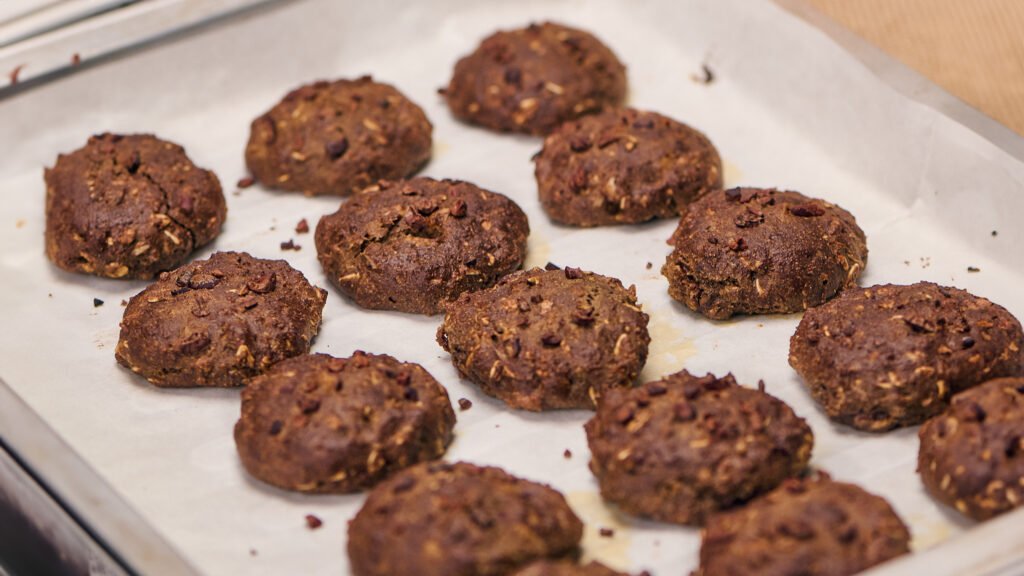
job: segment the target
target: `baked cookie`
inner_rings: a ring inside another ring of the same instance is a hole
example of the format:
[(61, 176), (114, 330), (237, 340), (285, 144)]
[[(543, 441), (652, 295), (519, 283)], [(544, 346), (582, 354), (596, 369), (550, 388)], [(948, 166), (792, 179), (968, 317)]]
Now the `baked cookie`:
[(342, 493), (368, 488), (396, 471), (416, 463), (441, 457), (452, 439), (455, 416), (446, 390), (419, 364), (401, 362), (390, 356), (369, 354), (359, 351), (346, 360), (322, 354), (296, 356), (277, 363), (267, 372), (248, 381), (242, 393), (241, 416), (234, 428), (236, 448), (246, 470), (260, 480), (283, 489), (307, 492)]
[(535, 159), (535, 174), (541, 204), (550, 218), (559, 223), (580, 226), (638, 223), (657, 218), (674, 217), (682, 213), (690, 202), (722, 186), (722, 166), (717, 150), (703, 134), (682, 123), (656, 113), (626, 108), (610, 108), (601, 113), (564, 123), (546, 138), (542, 149)]
[(832, 481), (823, 474), (811, 478), (787, 480), (781, 487), (739, 509), (712, 516), (703, 532), (699, 567), (694, 576), (729, 576), (752, 574), (763, 576), (844, 576), (851, 575), (909, 552), (909, 531), (887, 502), (855, 485)]
[(929, 493), (938, 500), (977, 520), (985, 520), (1020, 506), (1024, 491), (1024, 377), (991, 380), (954, 396), (947, 412), (929, 420), (919, 430), (920, 444), (918, 462), (918, 470)]
[(107, 133), (90, 137), (85, 146), (67, 155), (60, 154), (54, 167), (45, 169), (46, 197), (45, 245), (47, 258), (64, 270), (112, 278), (150, 279), (183, 263), (195, 250), (211, 241), (219, 234), (226, 215), (226, 204), (219, 181), (213, 173), (195, 166), (179, 145), (161, 140), (150, 134), (120, 135)]
[(246, 379), (262, 373), (278, 361), (308, 352), (311, 341), (319, 330), (326, 292), (309, 284), (305, 277), (282, 260), (259, 260), (246, 253), (218, 252), (206, 260), (193, 262), (171, 272), (162, 273), (158, 280), (130, 299), (125, 309), (115, 356), (119, 363), (160, 387), (225, 387), (242, 385)]
[(593, 408), (600, 396), (610, 389), (632, 385), (646, 360), (650, 338), (647, 331), (648, 317), (636, 302), (635, 287), (624, 288), (619, 280), (569, 267), (562, 270), (550, 264), (547, 270), (536, 268), (507, 275), (491, 288), (463, 294), (448, 307), (445, 319), (438, 331), (438, 341), (449, 353), (460, 374), (478, 385), (482, 391), (503, 401), (510, 406), (533, 411), (564, 408)]
[[(567, 560), (554, 561), (550, 560), (541, 560), (533, 563), (519, 571), (515, 572), (513, 576), (629, 576), (628, 573), (615, 571), (600, 563), (593, 561), (585, 565)], [(637, 576), (650, 576), (646, 571)]]
[(368, 75), (354, 80), (320, 81), (295, 89), (269, 111), (252, 122), (250, 138), (245, 151), (246, 164), (255, 178), (267, 187), (316, 195), (350, 195), (383, 179), (400, 179), (411, 175), (420, 169), (430, 158), (432, 126), (422, 110), (392, 86), (374, 81)]
[(352, 570), (356, 576), (388, 576), (402, 574), (425, 576), (504, 576), (537, 559), (575, 557), (584, 527), (560, 493), (547, 486), (517, 478), (496, 467), (480, 467), (467, 463), (429, 462), (404, 470), (385, 480), (372, 490), (364, 505), (349, 525), (348, 553)]
[(486, 38), (474, 52), (458, 61), (448, 87), (442, 91), (453, 114), (461, 120), (497, 131), (521, 132), (538, 135), (547, 134), (563, 122), (622, 103), (626, 92), (626, 69), (610, 49), (589, 33), (550, 22), (519, 29), (497, 32)]
[(759, 390), (739, 386), (731, 373), (720, 379), (710, 374), (698, 378), (685, 370), (635, 388), (609, 390), (585, 427), (591, 454), (590, 468), (598, 480), (602, 497), (628, 513), (665, 522), (700, 525), (712, 513), (735, 506), (776, 487), (783, 480), (801, 473), (807, 466), (814, 441), (810, 427), (783, 402)]
[(724, 320), (735, 314), (766, 314), (799, 312), (827, 301), (848, 287), (855, 286), (867, 260), (866, 238), (852, 215), (838, 206), (794, 192), (752, 188), (735, 188), (708, 194), (692, 204), (683, 216), (670, 242), (674, 247), (661, 271), (668, 280), (670, 296), (693, 310), (713, 319)]
[(513, 201), (502, 195), (487, 191), (467, 182), (416, 178), (400, 182), (381, 182), (343, 203), (337, 212), (320, 218), (315, 237), (319, 260), (330, 280), (344, 293), (363, 308), (396, 310), (422, 314), (437, 314), (461, 293), (493, 285), (500, 277), (521, 267), (525, 257), (529, 227), (525, 214)]
[(950, 396), (990, 379), (1024, 374), (1024, 336), (1020, 323), (1003, 307), (959, 289), (923, 282), (911, 285), (884, 285), (848, 290), (839, 297), (805, 313), (790, 341), (789, 363), (800, 375), (815, 399), (832, 419), (862, 430), (877, 431), (919, 424), (946, 409)]

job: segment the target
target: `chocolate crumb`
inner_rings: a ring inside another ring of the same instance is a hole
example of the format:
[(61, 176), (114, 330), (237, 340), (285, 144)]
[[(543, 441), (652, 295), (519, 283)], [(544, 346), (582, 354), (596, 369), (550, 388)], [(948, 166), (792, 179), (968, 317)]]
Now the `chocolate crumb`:
[(975, 273), (980, 272), (980, 268), (973, 266), (968, 266), (966, 270), (970, 273)]
[(98, 298), (93, 298), (93, 305), (94, 307), (98, 307), (103, 306), (104, 302), (104, 301)]
[(571, 450), (567, 449), (565, 449), (563, 453), (563, 457), (566, 459), (570, 459), (572, 458), (572, 454)]
[(468, 410), (472, 407), (472, 403), (469, 399), (465, 398), (460, 398), (458, 401), (460, 411), (464, 411)]
[(247, 188), (253, 185), (255, 181), (254, 177), (250, 176), (247, 176), (242, 178), (237, 181), (237, 187), (242, 189)]
[(606, 527), (601, 527), (599, 530), (599, 536), (607, 538), (614, 536), (614, 529)]
[(994, 237), (998, 236), (998, 232), (997, 230), (993, 230), (991, 233), (991, 236)]
[(294, 243), (293, 239), (289, 239), (288, 241), (280, 243), (280, 250), (285, 251), (290, 250), (297, 251), (301, 250), (301, 246)]
[(701, 65), (701, 74), (691, 74), (690, 79), (697, 83), (707, 85), (713, 83), (715, 79), (715, 75), (712, 69), (705, 63)]
[(304, 218), (297, 223), (295, 230), (296, 233), (303, 234), (308, 233), (310, 228), (309, 227), (307, 220)]
[(128, 303), (127, 300), (123, 299), (120, 301), (120, 305), (123, 307), (127, 306)]
[(78, 66), (81, 62), (81, 58), (79, 53), (74, 53), (71, 58), (71, 65), (74, 66)]
[(24, 64), (20, 64), (13, 69), (8, 75), (11, 86), (16, 85), (19, 81), (19, 75), (21, 71), (25, 65)]
[(258, 556), (258, 552), (256, 549), (252, 548), (250, 548), (249, 551), (249, 555), (253, 557)]
[(648, 270), (652, 269), (653, 265), (652, 262), (647, 262), (645, 266), (646, 269)]
[(316, 516), (311, 514), (305, 516), (306, 525), (309, 529), (314, 530), (320, 528), (323, 524), (322, 520)]

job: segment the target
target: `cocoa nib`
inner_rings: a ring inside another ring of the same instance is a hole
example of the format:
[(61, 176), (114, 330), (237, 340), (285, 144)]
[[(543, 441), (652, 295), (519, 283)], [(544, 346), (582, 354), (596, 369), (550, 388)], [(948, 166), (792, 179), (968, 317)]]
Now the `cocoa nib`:
[(247, 284), (248, 289), (258, 294), (265, 294), (273, 291), (276, 287), (276, 274), (272, 272), (270, 273), (264, 273)]
[(792, 205), (788, 207), (789, 212), (795, 216), (802, 217), (815, 217), (823, 215), (825, 212), (824, 208), (820, 205), (816, 203), (807, 203), (803, 204)]
[(94, 307), (98, 307), (103, 306), (104, 302), (104, 301), (98, 298), (93, 298), (93, 305)]
[(307, 220), (303, 218), (296, 224), (295, 232), (299, 234), (303, 234), (308, 233), (310, 229)]
[(562, 340), (561, 336), (553, 333), (549, 333), (542, 336), (541, 340), (544, 346), (555, 347), (561, 344)]
[(346, 137), (341, 137), (341, 138), (327, 143), (325, 146), (325, 151), (331, 160), (339, 158), (346, 153), (349, 147), (349, 143)]
[(746, 241), (742, 238), (737, 238), (729, 243), (729, 250), (736, 252), (741, 252), (747, 249), (747, 245)]
[(579, 279), (583, 278), (584, 274), (580, 268), (566, 267), (564, 270), (565, 277), (568, 279)]
[(247, 188), (253, 185), (255, 181), (254, 177), (250, 176), (245, 176), (237, 181), (237, 187), (242, 189)]
[(316, 516), (308, 513), (305, 517), (306, 524), (309, 529), (314, 530), (321, 527), (323, 524), (322, 520)]
[(468, 410), (472, 407), (472, 403), (469, 399), (465, 398), (460, 398), (458, 401), (460, 411), (464, 411)]
[(293, 239), (289, 239), (288, 241), (280, 243), (280, 249), (284, 251), (290, 250), (297, 251), (301, 250), (301, 246), (294, 243)]
[(455, 201), (449, 212), (450, 215), (455, 218), (461, 218), (466, 216), (467, 212), (467, 206), (466, 202), (460, 199)]
[(590, 149), (592, 144), (588, 138), (584, 136), (575, 136), (570, 141), (570, 149), (574, 152), (580, 153)]
[(605, 527), (601, 527), (599, 530), (599, 535), (606, 538), (614, 536), (615, 531), (611, 528)]

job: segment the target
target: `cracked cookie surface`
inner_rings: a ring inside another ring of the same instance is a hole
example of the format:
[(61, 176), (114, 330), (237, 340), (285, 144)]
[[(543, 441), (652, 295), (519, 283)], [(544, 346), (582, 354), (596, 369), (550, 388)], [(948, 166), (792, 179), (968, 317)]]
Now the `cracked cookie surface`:
[(242, 392), (241, 415), (234, 428), (235, 447), (246, 470), (256, 478), (283, 489), (321, 493), (346, 493), (368, 488), (397, 471), (422, 461), (441, 458), (452, 439), (455, 416), (446, 390), (419, 364), (401, 362), (392, 357), (356, 351), (351, 358), (337, 358), (323, 354), (302, 355), (280, 361), (264, 374), (249, 380)]
[(832, 481), (822, 472), (807, 478), (786, 480), (782, 486), (738, 509), (712, 516), (702, 534), (700, 565), (693, 576), (732, 576), (750, 574), (762, 576), (849, 576), (896, 557), (909, 553), (910, 532), (886, 500), (851, 484)]
[(429, 462), (399, 472), (377, 485), (370, 493), (363, 506), (349, 525), (348, 553), (353, 573), (359, 576), (417, 575), (422, 576), (505, 576), (538, 559), (577, 556), (584, 526), (561, 494), (548, 486), (515, 477), (496, 467), (484, 467), (462, 462), (457, 463)]
[(783, 480), (803, 472), (810, 458), (814, 440), (810, 427), (787, 404), (761, 391), (738, 385), (731, 374), (718, 378), (710, 374), (698, 378), (685, 370), (635, 388), (609, 390), (585, 428), (592, 457), (589, 466), (598, 480), (602, 497), (628, 513), (655, 520), (692, 525), (702, 525), (709, 515), (741, 504), (778, 486)]
[(348, 200), (335, 213), (321, 218), (315, 236), (319, 260), (332, 283), (363, 308), (395, 310), (421, 314), (437, 314), (462, 293), (491, 286), (501, 277), (520, 268), (525, 257), (529, 227), (525, 214), (513, 201), (502, 195), (484, 190), (470, 183), (421, 177), (399, 182), (383, 182)]
[(550, 132), (563, 122), (621, 103), (626, 93), (626, 69), (612, 51), (590, 33), (547, 21), (516, 30), (499, 31), (484, 39), (474, 52), (457, 61), (449, 86), (442, 91), (455, 118), (494, 130), (542, 135)]
[(735, 188), (708, 194), (689, 205), (670, 241), (674, 248), (661, 271), (668, 280), (670, 296), (693, 310), (713, 319), (724, 320), (736, 314), (773, 314), (799, 312), (822, 303), (856, 284), (867, 262), (866, 237), (850, 213), (831, 203), (795, 192), (753, 188)]
[(882, 285), (847, 290), (840, 297), (806, 312), (790, 341), (789, 364), (800, 374), (813, 397), (833, 420), (864, 430), (879, 431), (918, 424), (946, 409), (951, 396), (993, 378), (1024, 374), (1024, 336), (1020, 322), (1003, 307), (959, 289), (923, 282), (910, 285)]
[(546, 138), (542, 149), (535, 159), (535, 173), (540, 201), (546, 213), (553, 221), (576, 226), (592, 226), (637, 223), (680, 215), (691, 201), (722, 187), (722, 165), (717, 150), (703, 134), (679, 122), (656, 113), (626, 108), (613, 108), (600, 113), (564, 123)]
[(206, 260), (196, 261), (170, 272), (163, 273), (158, 280), (130, 299), (125, 309), (115, 356), (120, 364), (160, 387), (222, 387), (242, 385), (247, 378), (263, 373), (273, 364), (288, 357), (306, 353), (320, 326), (327, 291), (310, 285), (302, 274), (282, 260), (257, 259), (245, 253), (217, 252)]
[(535, 411), (565, 408), (593, 408), (602, 394), (611, 388), (631, 386), (645, 363), (650, 339), (647, 328), (648, 318), (637, 303), (634, 287), (624, 288), (619, 280), (569, 267), (563, 270), (550, 266), (516, 272), (504, 277), (493, 287), (463, 294), (449, 306), (443, 323), (438, 332), (438, 341), (449, 353), (460, 374), (478, 385), (483, 392), (500, 399), (512, 407)]
[(350, 195), (383, 179), (398, 179), (408, 177), (420, 169), (431, 157), (432, 127), (423, 110), (391, 85), (375, 82), (368, 75), (354, 80), (320, 81), (294, 89), (270, 110), (253, 121), (245, 154), (246, 163), (256, 180), (267, 187), (313, 195)]
[(985, 520), (1020, 506), (1024, 495), (1024, 376), (991, 380), (954, 396), (947, 411), (926, 422), (919, 431), (920, 444), (918, 462), (918, 471), (927, 490), (936, 499), (976, 520)]
[(121, 135), (107, 133), (90, 137), (86, 145), (72, 153), (59, 155), (54, 167), (45, 169), (46, 197), (45, 245), (47, 257), (56, 265), (65, 270), (111, 278), (150, 279), (183, 263), (195, 250), (211, 241), (219, 234), (226, 216), (226, 204), (218, 179), (212, 172), (195, 167), (182, 147), (147, 134)]

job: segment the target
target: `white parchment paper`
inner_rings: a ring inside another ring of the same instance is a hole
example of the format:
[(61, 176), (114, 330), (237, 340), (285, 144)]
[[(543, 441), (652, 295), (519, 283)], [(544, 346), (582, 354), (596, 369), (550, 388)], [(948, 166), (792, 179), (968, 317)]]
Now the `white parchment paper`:
[[(351, 2), (293, 1), (107, 62), (0, 102), (0, 194), (0, 375), (192, 562), (208, 574), (346, 574), (345, 525), (361, 504), (364, 496), (304, 496), (271, 489), (248, 478), (238, 463), (230, 433), (239, 411), (237, 390), (158, 390), (117, 366), (113, 356), (122, 309), (118, 304), (143, 288), (144, 284), (61, 273), (43, 257), (43, 167), (99, 131), (151, 132), (183, 144), (195, 162), (218, 173), (229, 196), (226, 231), (201, 257), (216, 249), (246, 250), (259, 257), (285, 258), (319, 286), (330, 287), (315, 258), (312, 236), (293, 232), (301, 217), (311, 222), (336, 209), (339, 199), (310, 198), (253, 187), (234, 194), (250, 122), (293, 87), (315, 79), (368, 74), (394, 84), (425, 109), (435, 126), (434, 157), (424, 174), (465, 179), (514, 198), (531, 218), (529, 265), (557, 264), (583, 267), (634, 284), (651, 321), (652, 351), (642, 377), (649, 380), (678, 370), (732, 372), (748, 386), (763, 378), (769, 390), (809, 420), (817, 437), (812, 464), (888, 498), (912, 529), (916, 551), (935, 546), (971, 527), (927, 498), (915, 473), (916, 429), (870, 436), (830, 423), (816, 407), (787, 363), (788, 340), (799, 317), (749, 317), (716, 324), (670, 301), (660, 273), (675, 222), (582, 230), (553, 226), (539, 208), (529, 157), (540, 148), (539, 139), (495, 134), (453, 121), (434, 90), (447, 82), (454, 62), (493, 30), (551, 18), (592, 30), (612, 47), (629, 68), (630, 105), (666, 113), (703, 130), (719, 148), (726, 163), (726, 183), (786, 187), (836, 202), (852, 212), (868, 236), (870, 255), (863, 283), (935, 281), (987, 296), (1024, 318), (1020, 218), (1024, 211), (1024, 165), (962, 126), (888, 88), (815, 29), (768, 2), (676, 0), (633, 2), (567, 0), (511, 2)], [(473, 409), (461, 412), (449, 458), (496, 465), (561, 489), (587, 525), (585, 555), (619, 568), (682, 575), (696, 567), (698, 530), (629, 519), (603, 506), (588, 468), (583, 411), (530, 414), (512, 411), (461, 381), (433, 337), (440, 318), (358, 310), (332, 289), (314, 351), (344, 356), (359, 348), (421, 363), (447, 387), (453, 400), (472, 399)], [(705, 63), (716, 73), (708, 86), (691, 80)], [(303, 521), (310, 512), (325, 520), (323, 528), (310, 532)], [(282, 253), (279, 243), (293, 238), (303, 249)], [(601, 527), (615, 528), (614, 537), (597, 536)]]

